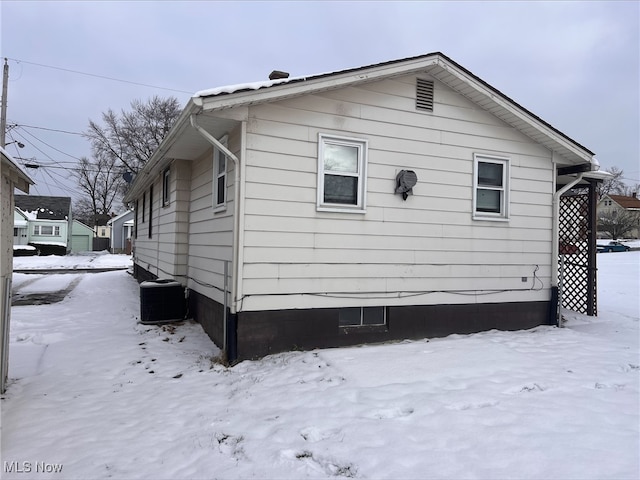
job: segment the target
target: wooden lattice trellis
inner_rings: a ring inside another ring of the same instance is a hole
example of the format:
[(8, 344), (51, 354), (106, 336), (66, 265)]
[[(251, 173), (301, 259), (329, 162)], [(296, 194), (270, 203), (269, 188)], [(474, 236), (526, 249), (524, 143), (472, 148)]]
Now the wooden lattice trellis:
[(597, 307), (595, 237), (596, 233), (595, 224), (595, 190), (593, 184), (585, 191), (584, 187), (581, 191), (571, 190), (561, 197), (559, 225), (560, 257), (561, 272), (562, 306), (567, 309), (593, 316), (597, 314)]

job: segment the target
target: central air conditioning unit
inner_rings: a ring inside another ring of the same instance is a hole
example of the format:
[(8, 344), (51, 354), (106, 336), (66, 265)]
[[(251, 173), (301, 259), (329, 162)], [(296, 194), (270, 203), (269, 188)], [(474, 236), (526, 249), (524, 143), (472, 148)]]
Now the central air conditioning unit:
[(165, 323), (184, 320), (186, 310), (186, 303), (184, 287), (177, 281), (166, 279), (159, 279), (140, 283), (141, 324), (152, 324)]

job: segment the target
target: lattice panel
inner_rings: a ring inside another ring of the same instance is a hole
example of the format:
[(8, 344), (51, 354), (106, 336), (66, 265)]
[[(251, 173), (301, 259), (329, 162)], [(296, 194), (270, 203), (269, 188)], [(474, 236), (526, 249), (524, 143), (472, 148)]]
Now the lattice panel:
[(561, 197), (559, 227), (560, 255), (562, 290), (562, 301), (563, 307), (580, 313), (596, 315), (596, 284), (595, 265), (590, 265), (590, 253), (591, 237), (594, 233), (590, 216), (589, 195), (571, 193)]

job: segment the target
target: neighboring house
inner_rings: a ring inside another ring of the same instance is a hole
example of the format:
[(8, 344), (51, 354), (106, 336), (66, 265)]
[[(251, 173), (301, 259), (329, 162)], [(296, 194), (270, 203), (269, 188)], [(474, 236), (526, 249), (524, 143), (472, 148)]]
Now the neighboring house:
[(640, 199), (637, 198), (637, 194), (636, 192), (633, 196), (615, 195), (604, 195), (599, 202), (597, 208), (599, 214), (606, 214), (613, 213), (614, 215), (624, 212), (632, 213), (636, 215), (637, 226), (625, 236), (633, 238), (640, 238)]
[(13, 265), (12, 233), (15, 238), (14, 221), (13, 215), (15, 202), (14, 190), (17, 189), (25, 193), (29, 194), (29, 186), (35, 183), (18, 163), (8, 153), (4, 148), (0, 147), (0, 277), (0, 394), (5, 392), (8, 370), (9, 348), (11, 289)]
[(131, 242), (134, 225), (134, 211), (129, 210), (109, 220), (108, 225), (111, 231), (110, 243), (111, 245), (111, 253), (118, 254), (124, 253), (127, 254), (131, 254), (132, 247)]
[(74, 253), (93, 251), (93, 242), (95, 234), (92, 228), (77, 220), (73, 220), (72, 227), (72, 231), (71, 252)]
[(14, 208), (14, 219), (13, 242), (14, 248), (17, 246), (23, 246), (28, 245), (28, 241), (29, 227), (27, 215), (18, 208)]
[(71, 197), (36, 196), (28, 195), (15, 195), (15, 205), (28, 222), (28, 244), (37, 248), (41, 254), (47, 255), (51, 254), (66, 255), (71, 249), (72, 232), (70, 226), (72, 222)]
[[(592, 192), (598, 166), (593, 153), (527, 110), (443, 54), (435, 53), (337, 72), (291, 79), (277, 71), (267, 81), (200, 91), (192, 97), (169, 133), (134, 181), (124, 201), (135, 204), (134, 274), (138, 280), (172, 277), (188, 289), (189, 311), (232, 361), (258, 357), (274, 352), (502, 329), (520, 329), (558, 322), (559, 196), (581, 182)], [(595, 259), (595, 241), (584, 247)]]

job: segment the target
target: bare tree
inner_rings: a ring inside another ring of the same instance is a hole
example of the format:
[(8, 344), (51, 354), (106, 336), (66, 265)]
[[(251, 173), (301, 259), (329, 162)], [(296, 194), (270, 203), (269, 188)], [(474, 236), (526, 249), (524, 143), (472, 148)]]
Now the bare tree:
[(81, 158), (78, 167), (74, 173), (78, 181), (79, 187), (85, 197), (76, 203), (74, 214), (88, 225), (94, 227), (97, 216), (108, 215), (112, 210), (116, 199), (121, 198), (125, 184), (122, 174), (122, 168), (118, 164), (116, 159), (111, 156), (99, 155), (93, 159)]
[(115, 160), (130, 172), (137, 173), (144, 165), (160, 144), (181, 112), (178, 100), (174, 97), (162, 98), (155, 95), (146, 102), (135, 100), (131, 102), (131, 111), (122, 110), (119, 114), (110, 109), (102, 114), (102, 125), (90, 120), (86, 135), (90, 140), (94, 156), (108, 157)]
[(598, 184), (596, 190), (599, 199), (606, 195), (615, 194), (624, 194), (626, 186), (623, 181), (624, 171), (614, 166), (605, 170), (612, 175), (611, 177)]
[(621, 211), (613, 210), (599, 215), (597, 223), (598, 231), (605, 232), (613, 239), (623, 238), (626, 234), (632, 231), (636, 228), (640, 227), (640, 215), (635, 212)]

